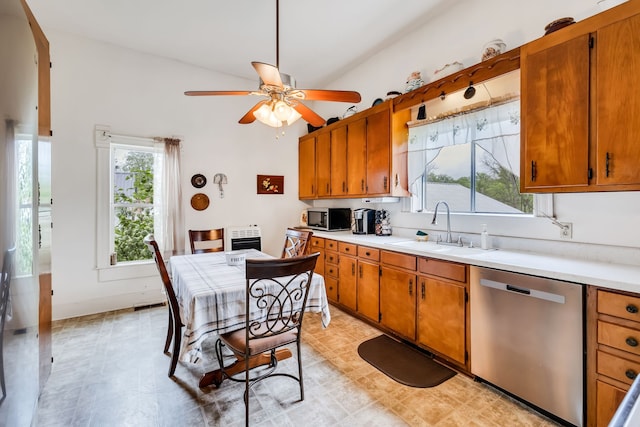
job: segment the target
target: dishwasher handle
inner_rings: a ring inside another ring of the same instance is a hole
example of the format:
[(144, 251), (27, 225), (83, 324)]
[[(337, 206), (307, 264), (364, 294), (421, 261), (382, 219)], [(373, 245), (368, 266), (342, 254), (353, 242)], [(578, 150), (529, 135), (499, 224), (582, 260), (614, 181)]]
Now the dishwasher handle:
[(565, 296), (563, 295), (543, 291), (534, 289), (529, 289), (512, 285), (512, 284), (505, 283), (484, 278), (481, 278), (479, 282), (481, 286), (492, 288), (497, 290), (514, 292), (525, 296), (545, 300), (556, 303), (565, 304)]
[(516, 292), (523, 294), (530, 295), (531, 293), (532, 292), (528, 289), (519, 288), (512, 285), (507, 284), (506, 286), (506, 290)]

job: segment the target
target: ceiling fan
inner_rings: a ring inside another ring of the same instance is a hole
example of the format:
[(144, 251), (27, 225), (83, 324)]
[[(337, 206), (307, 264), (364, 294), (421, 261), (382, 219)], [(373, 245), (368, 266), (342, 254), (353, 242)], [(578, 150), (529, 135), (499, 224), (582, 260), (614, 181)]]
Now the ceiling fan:
[(193, 96), (246, 95), (254, 95), (266, 98), (260, 101), (254, 106), (239, 120), (239, 124), (248, 124), (253, 122), (257, 119), (263, 123), (273, 127), (279, 127), (291, 124), (301, 117), (315, 127), (320, 127), (326, 122), (323, 118), (302, 103), (303, 100), (316, 101), (331, 101), (357, 103), (361, 101), (360, 93), (353, 91), (305, 89), (296, 89), (294, 80), (290, 75), (279, 72), (279, 0), (276, 0), (276, 66), (260, 62), (251, 62), (260, 79), (259, 91), (186, 91), (184, 95)]

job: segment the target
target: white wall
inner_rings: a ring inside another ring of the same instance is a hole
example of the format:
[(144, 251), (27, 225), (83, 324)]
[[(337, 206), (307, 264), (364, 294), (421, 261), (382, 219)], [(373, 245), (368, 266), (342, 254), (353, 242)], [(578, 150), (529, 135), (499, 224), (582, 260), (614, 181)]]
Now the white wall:
[[(178, 136), (183, 139), (182, 168), (186, 228), (208, 228), (256, 224), (262, 227), (264, 251), (280, 253), (285, 227), (298, 224), (300, 211), (307, 205), (297, 200), (297, 139), (306, 128), (302, 121), (276, 140), (276, 131), (261, 124), (240, 125), (236, 122), (258, 100), (248, 97), (186, 97), (184, 90), (213, 89), (252, 89), (257, 83), (214, 73), (173, 61), (51, 31), (45, 29), (51, 45), (52, 69), (53, 186), (54, 200), (53, 258), (53, 317), (56, 319), (163, 301), (158, 273), (148, 278), (99, 282), (96, 267), (96, 153), (93, 134), (95, 124), (110, 125), (112, 133), (141, 136)], [(285, 175), (284, 195), (256, 195), (256, 174)], [(202, 191), (212, 200), (209, 208), (203, 211), (192, 210), (189, 202), (192, 195)], [(213, 175), (219, 172), (228, 175), (224, 198), (220, 198), (217, 186), (212, 183)], [(209, 182), (199, 191), (190, 185), (190, 178), (195, 172), (204, 174)]]
[[(360, 111), (369, 107), (376, 98), (383, 98), (389, 90), (403, 91), (407, 76), (414, 70), (419, 70), (426, 82), (434, 80), (433, 71), (448, 63), (459, 61), (467, 67), (479, 62), (484, 43), (499, 37), (507, 44), (507, 51), (544, 35), (544, 26), (556, 19), (569, 16), (579, 21), (601, 11), (594, 0), (567, 0), (560, 2), (552, 0), (530, 1), (489, 0), (481, 1), (465, 0), (452, 3), (450, 8), (392, 46), (382, 50), (331, 84), (333, 89), (349, 89), (361, 91), (363, 102), (357, 107)], [(573, 239), (569, 242), (559, 239), (560, 229), (545, 218), (528, 219), (505, 217), (493, 218), (452, 215), (451, 225), (454, 232), (468, 235), (477, 245), (482, 223), (486, 223), (498, 246), (549, 251), (558, 254), (582, 256), (609, 261), (621, 261), (627, 263), (640, 263), (640, 229), (637, 225), (638, 212), (640, 212), (640, 192), (618, 192), (593, 194), (555, 194), (555, 213), (559, 220), (573, 223)], [(442, 230), (445, 222), (441, 216), (436, 227), (431, 225), (431, 214), (404, 213), (398, 203), (368, 207), (390, 209), (395, 233), (415, 234), (415, 228)], [(327, 117), (341, 115), (340, 106), (328, 104), (317, 104), (317, 111)], [(351, 205), (357, 207), (364, 206), (355, 200)], [(527, 239), (520, 242), (512, 237)]]

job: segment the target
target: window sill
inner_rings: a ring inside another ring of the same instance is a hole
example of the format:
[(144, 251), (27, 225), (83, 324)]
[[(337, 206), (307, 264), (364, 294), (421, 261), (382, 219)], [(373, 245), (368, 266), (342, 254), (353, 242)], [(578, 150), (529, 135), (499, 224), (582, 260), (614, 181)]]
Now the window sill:
[(98, 282), (104, 282), (141, 278), (153, 276), (158, 274), (155, 264), (153, 261), (144, 262), (120, 264), (98, 268)]

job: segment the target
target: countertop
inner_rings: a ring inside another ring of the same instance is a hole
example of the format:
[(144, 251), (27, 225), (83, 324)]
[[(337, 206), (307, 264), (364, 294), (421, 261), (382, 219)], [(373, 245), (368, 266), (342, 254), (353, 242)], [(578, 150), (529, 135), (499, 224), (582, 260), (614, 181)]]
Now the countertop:
[(539, 253), (499, 249), (483, 250), (479, 248), (470, 248), (444, 245), (433, 242), (418, 242), (414, 237), (363, 235), (355, 235), (348, 231), (342, 232), (326, 232), (314, 230), (314, 236), (387, 250), (451, 261), (477, 266), (497, 269), (549, 278), (582, 284), (594, 285), (610, 289), (640, 293), (640, 265), (619, 264), (548, 255)]

